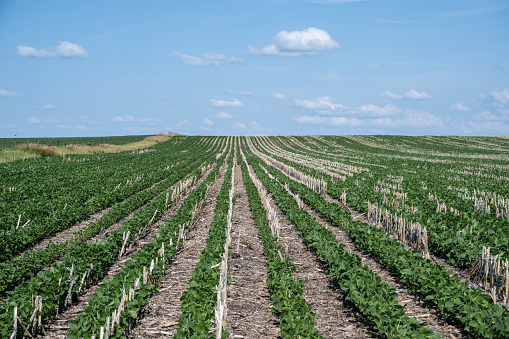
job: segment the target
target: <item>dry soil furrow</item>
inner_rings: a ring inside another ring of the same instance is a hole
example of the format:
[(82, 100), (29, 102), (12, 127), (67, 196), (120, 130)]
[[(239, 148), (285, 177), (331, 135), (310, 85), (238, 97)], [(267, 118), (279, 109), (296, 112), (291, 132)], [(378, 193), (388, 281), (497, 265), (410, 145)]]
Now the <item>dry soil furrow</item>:
[[(109, 268), (106, 278), (112, 277), (131, 259), (132, 255), (139, 251), (144, 245), (151, 242), (162, 225), (175, 215), (187, 196), (204, 180), (213, 167), (213, 165), (192, 187), (189, 191), (180, 198), (177, 203), (164, 213), (162, 217), (151, 226), (143, 238), (135, 242), (129, 247), (121, 258), (116, 260), (114, 264)], [(102, 283), (101, 282), (89, 288), (84, 294), (79, 297), (78, 302), (48, 322), (45, 326), (46, 331), (44, 335), (39, 337), (52, 338), (66, 338), (66, 333), (69, 329), (68, 322), (75, 320), (88, 304), (88, 299)], [(114, 224), (118, 227), (122, 225)]]
[(219, 193), (222, 184), (224, 180), (224, 175), (227, 167), (224, 164), (220, 171), (220, 175), (216, 180), (205, 198), (204, 204), (197, 217), (193, 228), (189, 230), (186, 242), (182, 251), (178, 253), (172, 262), (168, 265), (166, 278), (160, 282), (157, 295), (153, 296), (145, 306), (139, 317), (137, 325), (130, 334), (130, 338), (171, 338), (177, 331), (172, 327), (177, 324), (181, 305), (180, 298), (182, 294), (189, 286), (189, 282), (202, 251), (205, 247), (210, 225), (214, 219), (214, 211), (216, 203), (216, 198)]
[(415, 317), (418, 321), (429, 323), (426, 327), (432, 329), (433, 331), (441, 334), (443, 338), (475, 338), (475, 336), (465, 332), (461, 327), (452, 325), (447, 322), (441, 310), (436, 307), (425, 307), (424, 303), (421, 299), (399, 282), (397, 278), (389, 270), (379, 263), (373, 256), (362, 253), (350, 239), (346, 232), (324, 220), (319, 214), (307, 205), (303, 203), (303, 208), (321, 224), (333, 232), (339, 242), (345, 245), (347, 251), (360, 257), (363, 264), (368, 266), (372, 271), (380, 277), (382, 282), (387, 284), (396, 290), (398, 302), (403, 306), (408, 316)]
[(344, 299), (344, 294), (338, 289), (334, 287), (333, 278), (328, 275), (317, 257), (303, 242), (303, 238), (294, 230), (293, 226), (284, 213), (282, 213), (276, 203), (271, 199), (271, 205), (278, 217), (281, 226), (279, 239), (282, 246), (286, 248), (285, 253), (290, 259), (296, 269), (294, 277), (304, 282), (303, 291), (303, 296), (307, 303), (311, 306), (313, 311), (318, 315), (315, 321), (315, 328), (327, 338), (367, 338), (372, 331), (364, 323), (362, 315), (352, 310)]
[(237, 165), (235, 172), (235, 184), (236, 198), (233, 212), (232, 245), (229, 261), (230, 265), (229, 271), (232, 281), (228, 288), (228, 295), (227, 299), (228, 313), (226, 328), (231, 334), (233, 338), (277, 338), (280, 334), (277, 317), (270, 314), (272, 303), (267, 285), (267, 261), (264, 255), (263, 246), (258, 236), (258, 229), (251, 212), (245, 186), (242, 179), (241, 167)]

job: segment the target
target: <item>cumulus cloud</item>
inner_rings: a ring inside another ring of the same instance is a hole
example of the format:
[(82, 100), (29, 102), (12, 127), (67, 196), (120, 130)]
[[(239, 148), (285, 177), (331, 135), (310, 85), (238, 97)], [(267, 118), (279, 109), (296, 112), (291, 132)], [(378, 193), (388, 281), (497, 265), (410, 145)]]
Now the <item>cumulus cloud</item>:
[(223, 119), (232, 119), (233, 117), (234, 116), (225, 112), (222, 112), (214, 114), (214, 118)]
[(471, 109), (467, 107), (460, 103), (457, 103), (453, 105), (450, 108), (451, 110), (456, 111), (468, 111)]
[(424, 92), (419, 92), (415, 90), (412, 89), (405, 93), (404, 96), (406, 99), (415, 100), (428, 99), (432, 98), (432, 96)]
[(320, 112), (326, 113), (329, 111), (333, 111), (345, 109), (347, 108), (341, 104), (333, 104), (330, 96), (324, 96), (320, 97), (313, 101), (309, 100), (297, 100), (299, 99), (294, 100), (294, 106), (306, 109), (313, 110), (322, 111)]
[(284, 30), (279, 32), (273, 37), (273, 41), (287, 50), (301, 50), (305, 51), (324, 50), (339, 48), (341, 47), (336, 41), (332, 40), (331, 36), (324, 30), (312, 27), (311, 27), (301, 31), (295, 31), (289, 32)]
[(395, 113), (400, 112), (400, 108), (394, 105), (388, 104), (382, 107), (381, 107), (371, 104), (367, 105), (364, 105), (360, 106), (358, 110), (362, 113), (372, 115), (389, 116), (394, 114)]
[(412, 89), (401, 95), (395, 94), (388, 91), (381, 93), (380, 96), (391, 99), (398, 100), (405, 98), (406, 99), (413, 100), (430, 99), (433, 97), (432, 96), (424, 92), (419, 92), (413, 89)]
[(49, 58), (53, 57), (72, 58), (87, 58), (88, 54), (86, 50), (80, 46), (76, 44), (71, 43), (67, 41), (62, 41), (58, 46), (47, 49), (38, 49), (24, 45), (17, 46), (18, 54), (24, 57), (30, 57)]
[(313, 27), (312, 27), (299, 31), (292, 31), (290, 32), (283, 30), (273, 36), (272, 41), (274, 43), (265, 46), (260, 49), (252, 46), (248, 46), (249, 53), (260, 55), (283, 56), (294, 56), (294, 57), (311, 55), (315, 54), (320, 50), (328, 50), (340, 48), (340, 44), (333, 40), (327, 31)]
[(43, 105), (35, 107), (38, 109), (45, 110), (51, 109), (55, 109), (55, 106), (50, 104), (46, 104), (48, 105)]
[(273, 98), (274, 98), (278, 100), (285, 100), (286, 98), (283, 94), (279, 93), (275, 93), (273, 94)]
[(40, 123), (40, 119), (39, 119), (36, 117), (32, 117), (28, 119), (29, 124), (30, 123), (34, 123), (35, 124)]
[(0, 90), (0, 96), (18, 96), (19, 94), (17, 92), (13, 91), (9, 91), (1, 89)]
[(392, 93), (388, 91), (381, 93), (380, 96), (383, 97), (391, 99), (398, 100), (402, 99), (404, 97), (401, 95), (399, 95)]
[(242, 61), (242, 58), (232, 57), (228, 57), (224, 55), (217, 53), (210, 52), (203, 55), (201, 58), (188, 55), (178, 52), (172, 53), (178, 58), (185, 64), (195, 66), (217, 66), (225, 64), (234, 63), (238, 63)]
[(213, 99), (209, 102), (215, 107), (222, 107), (237, 108), (241, 108), (243, 107), (242, 103), (238, 100), (237, 99), (231, 100), (223, 100)]

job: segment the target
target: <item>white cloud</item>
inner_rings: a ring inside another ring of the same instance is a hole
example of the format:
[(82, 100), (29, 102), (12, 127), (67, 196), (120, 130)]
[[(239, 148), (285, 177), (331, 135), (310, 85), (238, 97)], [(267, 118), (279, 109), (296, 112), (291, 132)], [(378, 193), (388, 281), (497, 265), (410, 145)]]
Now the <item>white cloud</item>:
[(153, 118), (136, 118), (130, 115), (126, 115), (124, 116), (114, 116), (112, 120), (116, 122), (127, 123), (142, 123), (142, 124), (151, 126), (155, 125), (155, 122), (160, 122), (161, 120)]
[(362, 113), (373, 114), (371, 115), (389, 116), (394, 114), (395, 113), (400, 112), (400, 108), (394, 105), (388, 104), (382, 107), (381, 107), (371, 104), (367, 105), (363, 105), (359, 107), (359, 111)]
[(245, 129), (248, 127), (245, 124), (241, 123), (236, 123), (232, 126), (236, 129)]
[(278, 100), (285, 100), (286, 98), (283, 94), (279, 93), (275, 93), (273, 94), (273, 98), (274, 98)]
[(500, 118), (499, 117), (494, 115), (489, 111), (482, 111), (477, 115), (477, 119), (480, 120), (500, 120)]
[(238, 95), (247, 96), (251, 95), (251, 92), (243, 90), (239, 92), (235, 92), (228, 90), (227, 91), (226, 89), (225, 94), (232, 95)]
[(346, 107), (341, 104), (332, 104), (331, 97), (327, 96), (319, 97), (314, 101), (306, 100), (297, 100), (299, 99), (294, 100), (294, 106), (299, 107), (306, 109), (313, 110), (317, 110), (326, 111), (322, 113), (327, 113), (327, 111), (333, 111), (337, 110), (346, 109)]
[(305, 51), (326, 50), (339, 48), (341, 47), (336, 41), (332, 40), (331, 36), (324, 30), (312, 27), (299, 31), (288, 32), (284, 30), (279, 32), (273, 37), (273, 41), (287, 50), (300, 50)]
[(28, 121), (30, 123), (40, 123), (40, 119), (39, 119), (36, 117), (31, 117), (33, 118), (29, 118)]
[(450, 108), (451, 110), (456, 111), (468, 111), (471, 109), (467, 107), (460, 103), (457, 103), (453, 105)]
[(55, 109), (55, 106), (50, 104), (46, 105), (38, 106), (35, 108), (43, 110), (50, 109)]
[(380, 96), (383, 97), (396, 100), (399, 100), (403, 98), (403, 96), (392, 93), (388, 91), (381, 93)]
[(398, 100), (405, 98), (405, 99), (414, 100), (426, 99), (430, 99), (433, 97), (432, 96), (424, 92), (419, 92), (413, 89), (412, 89), (401, 95), (392, 93), (388, 91), (381, 93), (380, 96), (383, 97), (391, 99)]
[(415, 127), (438, 126), (442, 126), (442, 122), (440, 118), (432, 114), (425, 111), (420, 111), (410, 110), (406, 109), (404, 118), (401, 120), (401, 124), (403, 125)]
[(248, 47), (249, 52), (256, 55), (275, 56), (286, 56), (290, 57), (309, 56), (317, 53), (314, 51), (280, 51), (278, 46), (274, 44), (270, 44), (260, 49), (254, 47), (250, 45)]
[(258, 55), (285, 56), (291, 56), (295, 57), (302, 56), (307, 56), (316, 54), (318, 50), (328, 50), (340, 48), (340, 44), (333, 40), (329, 34), (324, 30), (312, 27), (299, 31), (292, 31), (290, 32), (283, 30), (272, 37), (273, 43), (265, 46), (260, 49), (248, 45), (248, 49), (250, 53)]
[(237, 99), (231, 100), (223, 100), (213, 99), (209, 102), (215, 107), (222, 107), (237, 108), (241, 108), (243, 107), (242, 103), (238, 100)]
[(17, 46), (18, 54), (24, 57), (33, 56), (31, 57), (47, 58), (51, 57), (74, 58), (87, 58), (88, 56), (87, 51), (80, 46), (66, 41), (62, 41), (58, 46), (48, 49), (43, 49), (37, 50), (36, 48), (23, 45)]
[(195, 57), (178, 52), (172, 53), (177, 57), (184, 63), (188, 65), (197, 66), (217, 66), (225, 64), (234, 63), (238, 63), (243, 60), (240, 58), (232, 57), (228, 57), (224, 55), (217, 53), (210, 52), (205, 54), (201, 57)]
[(338, 117), (310, 116), (300, 116), (294, 119), (297, 123), (306, 124), (315, 124), (335, 126), (355, 126), (394, 127), (398, 126), (417, 127), (437, 127), (442, 125), (441, 119), (430, 113), (422, 111), (418, 111), (406, 110), (402, 116), (396, 117), (366, 118)]
[(495, 101), (504, 105), (509, 104), (509, 89), (507, 88), (501, 91), (494, 91), (489, 94), (493, 99)]
[(222, 112), (214, 114), (214, 117), (220, 119), (232, 119), (233, 117), (234, 116), (225, 112)]
[(424, 92), (419, 92), (415, 90), (412, 89), (405, 93), (404, 96), (406, 99), (415, 100), (428, 99), (432, 98), (432, 96)]
[(211, 126), (214, 125), (213, 121), (209, 120), (211, 119), (204, 118), (202, 121), (202, 124), (207, 126)]
[(9, 91), (1, 89), (0, 90), (0, 96), (18, 96), (19, 94), (17, 92), (13, 91)]

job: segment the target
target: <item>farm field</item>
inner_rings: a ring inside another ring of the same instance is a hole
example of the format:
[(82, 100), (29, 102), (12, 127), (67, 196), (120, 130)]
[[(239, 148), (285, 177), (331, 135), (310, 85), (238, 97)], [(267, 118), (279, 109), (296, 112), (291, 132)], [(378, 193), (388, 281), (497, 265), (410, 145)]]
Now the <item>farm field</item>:
[[(50, 155), (0, 163), (0, 338), (368, 338), (509, 338), (509, 137), (405, 136), (195, 136), (169, 135), (147, 148), (111, 153)], [(140, 142), (148, 136), (38, 140), (41, 145), (62, 146), (60, 142), (96, 145), (107, 143), (119, 145)], [(0, 148), (11, 148), (13, 139), (0, 140)]]

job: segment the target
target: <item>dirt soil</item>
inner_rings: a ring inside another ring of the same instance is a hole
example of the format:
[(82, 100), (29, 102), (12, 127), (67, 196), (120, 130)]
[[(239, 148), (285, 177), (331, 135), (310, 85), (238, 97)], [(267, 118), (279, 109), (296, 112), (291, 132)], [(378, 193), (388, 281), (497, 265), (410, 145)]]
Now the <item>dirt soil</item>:
[(204, 204), (198, 215), (193, 227), (188, 232), (184, 249), (178, 253), (167, 269), (166, 279), (162, 280), (158, 289), (158, 294), (152, 297), (144, 308), (138, 319), (138, 324), (130, 334), (130, 338), (171, 338), (177, 331), (172, 327), (178, 323), (178, 318), (181, 313), (180, 308), (181, 305), (180, 298), (183, 292), (187, 290), (189, 281), (199, 260), (202, 251), (205, 247), (210, 225), (214, 219), (214, 211), (216, 204), (216, 200), (224, 180), (226, 166), (223, 166), (217, 179), (205, 198)]
[[(132, 255), (139, 251), (144, 245), (151, 242), (162, 225), (175, 215), (187, 196), (204, 180), (213, 167), (210, 168), (192, 187), (190, 191), (179, 199), (176, 204), (171, 207), (148, 231), (144, 238), (131, 245), (121, 258), (116, 260), (114, 264), (109, 268), (106, 278), (110, 278), (116, 274), (121, 270), (125, 263), (131, 259)], [(92, 286), (81, 295), (76, 303), (44, 325), (46, 333), (37, 337), (52, 338), (67, 338), (66, 334), (69, 329), (68, 322), (76, 320), (79, 314), (83, 312), (88, 303), (88, 299), (103, 282), (97, 284)], [(111, 226), (108, 229), (121, 227), (120, 222)], [(94, 239), (101, 240), (103, 236), (99, 235)], [(135, 213), (130, 213), (131, 217)]]
[(272, 303), (267, 285), (267, 261), (264, 255), (262, 242), (259, 238), (257, 226), (252, 216), (245, 186), (242, 179), (241, 168), (238, 164), (235, 170), (235, 202), (232, 220), (232, 243), (229, 260), (230, 266), (229, 272), (232, 281), (228, 288), (227, 298), (228, 315), (225, 328), (230, 332), (232, 338), (276, 338), (280, 335), (279, 322), (276, 316), (270, 314)]

